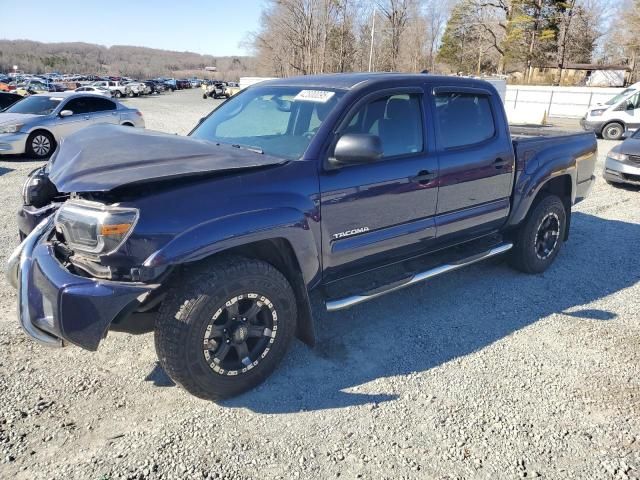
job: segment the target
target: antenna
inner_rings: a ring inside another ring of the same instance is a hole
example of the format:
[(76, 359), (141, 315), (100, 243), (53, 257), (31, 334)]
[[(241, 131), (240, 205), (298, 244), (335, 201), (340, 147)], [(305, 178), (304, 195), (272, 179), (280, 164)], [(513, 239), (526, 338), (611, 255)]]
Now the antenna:
[(374, 4), (373, 13), (372, 24), (370, 49), (369, 62), (368, 71), (371, 72), (372, 70), (373, 55), (374, 49), (374, 43), (375, 25), (376, 11), (376, 7)]

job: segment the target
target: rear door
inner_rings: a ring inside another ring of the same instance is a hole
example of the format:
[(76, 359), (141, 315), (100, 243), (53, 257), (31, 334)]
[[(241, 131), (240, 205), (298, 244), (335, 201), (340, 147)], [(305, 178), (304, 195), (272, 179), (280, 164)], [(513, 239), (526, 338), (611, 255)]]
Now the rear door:
[(437, 135), (437, 142), (440, 164), (438, 202), (436, 216), (438, 238), (476, 236), (497, 228), (505, 221), (509, 213), (515, 158), (509, 133), (500, 116), (502, 106), (499, 97), (492, 91), (479, 88), (457, 87), (437, 87), (434, 91), (432, 108), (434, 112)]
[(366, 97), (356, 104), (336, 132), (335, 141), (344, 133), (360, 133), (377, 135), (381, 138), (384, 154), (382, 159), (374, 163), (347, 165), (336, 170), (323, 170), (320, 174), (322, 244), (325, 280), (330, 280), (393, 261), (397, 258), (405, 257), (410, 251), (424, 249), (435, 236), (434, 216), (436, 211), (438, 160), (432, 146), (433, 135), (427, 132), (423, 89), (409, 88), (382, 92)]
[(116, 103), (106, 98), (101, 97), (97, 96), (92, 96), (87, 99), (88, 109), (88, 114), (90, 117), (90, 121), (92, 124), (103, 123), (120, 124), (120, 117), (118, 112)]

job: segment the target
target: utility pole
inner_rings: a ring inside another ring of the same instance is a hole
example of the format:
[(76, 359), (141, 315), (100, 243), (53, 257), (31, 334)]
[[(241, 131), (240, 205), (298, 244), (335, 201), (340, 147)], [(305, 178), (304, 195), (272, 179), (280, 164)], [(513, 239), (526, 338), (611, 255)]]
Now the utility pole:
[(374, 42), (375, 26), (376, 8), (374, 4), (373, 15), (372, 24), (370, 49), (369, 62), (368, 71), (371, 72), (372, 70), (373, 55), (374, 49)]

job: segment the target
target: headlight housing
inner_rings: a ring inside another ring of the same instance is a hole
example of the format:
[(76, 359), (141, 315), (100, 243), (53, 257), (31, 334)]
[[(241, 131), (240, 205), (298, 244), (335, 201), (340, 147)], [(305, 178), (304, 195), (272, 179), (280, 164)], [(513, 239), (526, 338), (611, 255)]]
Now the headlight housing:
[(86, 254), (90, 256), (106, 255), (115, 251), (124, 243), (133, 230), (139, 218), (139, 210), (134, 208), (127, 208), (107, 205), (97, 202), (73, 199), (63, 204), (56, 214), (55, 225), (56, 231), (64, 236), (67, 246), (76, 252)]
[(612, 159), (614, 160), (621, 161), (625, 161), (628, 159), (628, 155), (617, 152), (613, 151), (609, 152), (607, 156)]
[(594, 109), (596, 110), (592, 110), (589, 112), (589, 116), (600, 116), (607, 110), (605, 109)]
[(0, 126), (0, 134), (12, 133), (16, 133), (20, 131), (20, 129), (25, 125), (23, 124), (15, 123), (17, 124), (1, 125)]
[(30, 173), (23, 186), (22, 192), (24, 205), (33, 206), (37, 208), (43, 207), (51, 203), (55, 198), (59, 194), (54, 184), (49, 180), (48, 176), (45, 172), (43, 167), (40, 167)]

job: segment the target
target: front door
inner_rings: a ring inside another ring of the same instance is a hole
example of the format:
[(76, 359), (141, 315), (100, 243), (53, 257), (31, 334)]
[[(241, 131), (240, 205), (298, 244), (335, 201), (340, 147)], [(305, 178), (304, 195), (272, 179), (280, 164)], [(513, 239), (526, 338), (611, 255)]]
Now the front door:
[(73, 112), (73, 115), (62, 117), (58, 116), (55, 123), (55, 134), (58, 139), (63, 138), (91, 124), (90, 118), (88, 114), (86, 97), (78, 97), (68, 100), (60, 109), (60, 111), (69, 110)]
[(382, 160), (372, 163), (347, 165), (335, 170), (323, 170), (320, 176), (324, 280), (331, 280), (387, 263), (407, 255), (408, 251), (425, 248), (435, 236), (434, 215), (436, 211), (438, 162), (425, 133), (424, 95), (421, 90), (411, 89), (379, 95), (362, 100), (347, 117), (337, 134), (354, 133), (374, 134), (380, 137), (384, 152)]
[(617, 108), (622, 119), (623, 119), (628, 130), (633, 131), (640, 128), (640, 92), (637, 92), (619, 105)]

